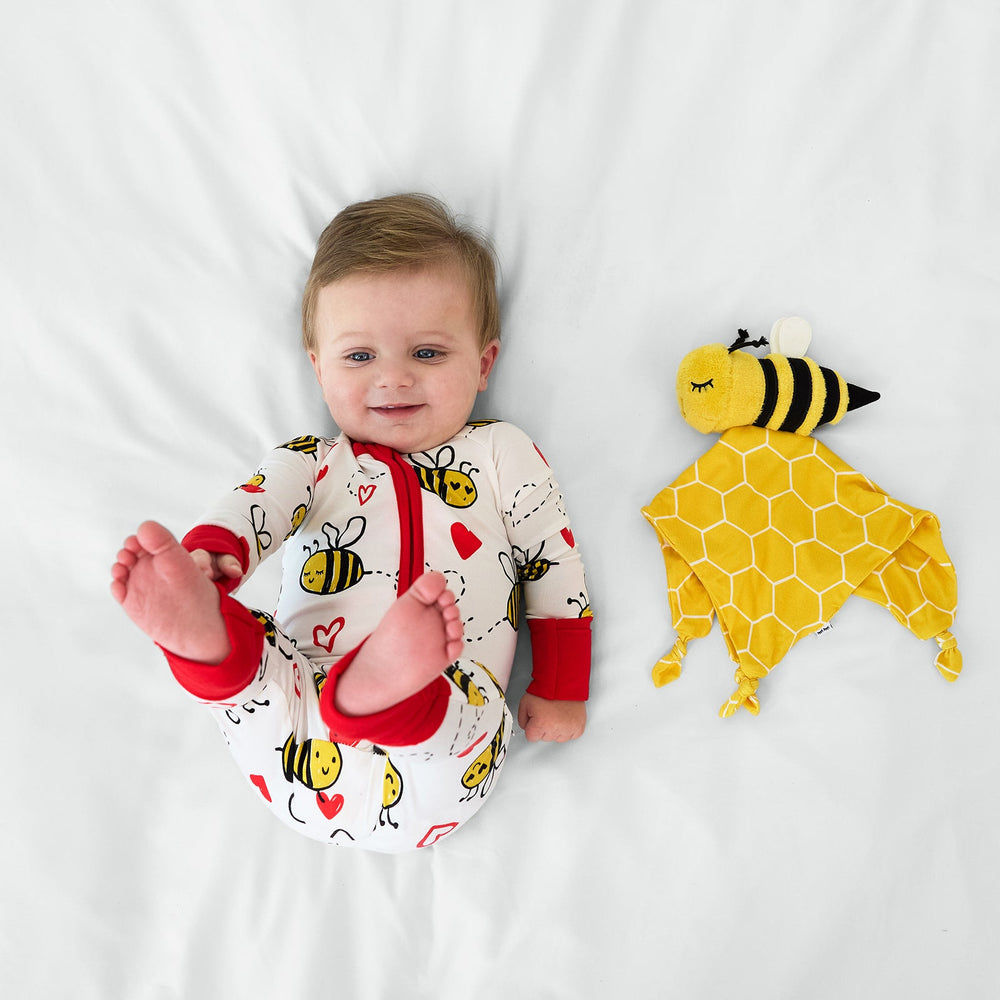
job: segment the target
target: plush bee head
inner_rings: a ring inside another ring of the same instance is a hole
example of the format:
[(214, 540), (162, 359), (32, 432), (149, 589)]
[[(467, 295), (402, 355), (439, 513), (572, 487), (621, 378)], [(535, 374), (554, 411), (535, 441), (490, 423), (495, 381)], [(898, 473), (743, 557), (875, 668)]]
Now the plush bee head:
[(720, 432), (735, 426), (753, 425), (808, 435), (819, 425), (838, 422), (846, 412), (878, 399), (880, 394), (845, 382), (837, 372), (819, 365), (804, 355), (812, 335), (806, 320), (795, 317), (776, 322), (771, 333), (772, 353), (761, 360), (741, 349), (768, 345), (766, 338), (750, 342), (748, 332), (740, 329), (737, 340), (727, 348), (721, 344), (706, 345), (687, 354), (678, 368), (676, 390), (682, 416), (691, 426), (703, 433)]

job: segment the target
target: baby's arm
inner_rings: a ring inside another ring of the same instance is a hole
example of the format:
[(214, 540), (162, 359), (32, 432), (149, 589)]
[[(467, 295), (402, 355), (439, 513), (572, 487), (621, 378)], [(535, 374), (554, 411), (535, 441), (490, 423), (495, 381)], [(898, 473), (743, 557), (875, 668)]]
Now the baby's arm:
[(591, 657), (591, 615), (582, 561), (567, 517), (563, 497), (545, 459), (526, 436), (505, 430), (509, 448), (498, 463), (508, 536), (514, 548), (514, 556), (523, 592), (525, 614), (531, 634), (532, 680), (518, 707), (518, 720), (529, 740), (566, 741), (580, 737), (585, 729)]
[(252, 477), (207, 511), (198, 525), (184, 537), (183, 543), (208, 579), (221, 583), (228, 593), (251, 575), (261, 562), (280, 549), (282, 543), (302, 526), (311, 506), (316, 483), (333, 442), (317, 438), (299, 438), (271, 451)]

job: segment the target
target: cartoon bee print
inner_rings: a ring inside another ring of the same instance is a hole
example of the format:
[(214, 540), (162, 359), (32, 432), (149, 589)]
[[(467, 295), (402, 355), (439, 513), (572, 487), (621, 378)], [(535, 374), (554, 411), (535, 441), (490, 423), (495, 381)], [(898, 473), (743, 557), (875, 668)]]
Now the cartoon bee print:
[(392, 763), (388, 755), (381, 748), (373, 747), (374, 753), (385, 757), (385, 767), (383, 779), (382, 807), (379, 816), (379, 825), (383, 826), (387, 824), (398, 829), (398, 823), (394, 822), (389, 814), (391, 810), (401, 798), (403, 790), (403, 780), (401, 774)]
[(265, 613), (260, 611), (250, 611), (253, 617), (264, 626), (264, 638), (271, 647), (276, 647), (276, 630), (273, 618)]
[(309, 435), (303, 435), (290, 440), (279, 447), (281, 447), (295, 452), (312, 455), (315, 458), (320, 440), (320, 438)]
[(440, 449), (435, 456), (423, 453), (433, 464), (429, 466), (419, 463), (414, 455), (410, 456), (418, 481), (423, 489), (436, 495), (449, 506), (455, 508), (466, 508), (471, 506), (477, 498), (477, 489), (470, 473), (481, 471), (467, 462), (462, 462), (457, 469), (450, 467), (455, 459), (455, 452), (453, 447), (449, 445)]
[(340, 775), (343, 761), (341, 750), (337, 743), (315, 738), (296, 743), (294, 733), (289, 735), (283, 747), (277, 749), (282, 755), (282, 763), (284, 775), (287, 781), (292, 782), (295, 778), (311, 790), (317, 791), (329, 788), (337, 781)]
[(578, 618), (593, 618), (593, 613), (589, 601), (585, 593), (581, 592), (578, 598), (567, 598), (566, 603), (571, 606), (575, 606), (579, 611)]
[(471, 676), (460, 669), (456, 663), (449, 666), (445, 669), (445, 673), (462, 692), (470, 705), (477, 706), (485, 705), (487, 700), (483, 691), (475, 683)]
[[(721, 344), (706, 345), (687, 354), (678, 368), (676, 389), (678, 400), (684, 420), (703, 434), (749, 424), (808, 436), (819, 425), (838, 423), (845, 413), (877, 400), (880, 394), (848, 383), (837, 373), (804, 356), (809, 334), (801, 335), (805, 321), (798, 320), (795, 350), (802, 350), (802, 356), (771, 353), (760, 360), (740, 348), (768, 345), (766, 337), (750, 342), (748, 332), (740, 328), (737, 340), (727, 348)], [(772, 340), (782, 324), (793, 322), (785, 319), (774, 325)]]
[(508, 600), (505, 619), (515, 631), (519, 628), (521, 593), (523, 585), (510, 553), (502, 551), (497, 554), (506, 576), (513, 586)]
[(261, 493), (265, 492), (263, 486), (266, 480), (265, 475), (259, 471), (237, 488), (249, 493)]
[(546, 574), (552, 566), (558, 565), (558, 563), (542, 558), (541, 554), (544, 547), (543, 541), (533, 556), (516, 546), (513, 549), (519, 581), (530, 582), (538, 580)]
[(473, 798), (477, 793), (485, 797), (492, 783), (494, 776), (501, 765), (505, 754), (503, 743), (505, 731), (505, 717), (504, 717), (489, 746), (476, 758), (463, 775), (461, 782), (467, 793), (460, 801), (467, 801)]
[(349, 520), (342, 531), (328, 522), (323, 523), (322, 530), (329, 544), (323, 549), (318, 539), (312, 543), (313, 548), (304, 545), (304, 551), (309, 554), (304, 563), (300, 575), (300, 585), (306, 592), (320, 594), (339, 593), (358, 583), (365, 572), (361, 557), (349, 547), (357, 542), (365, 532), (366, 520), (362, 515), (356, 515)]
[(313, 492), (311, 487), (307, 486), (307, 497), (305, 502), (297, 506), (293, 512), (290, 521), (290, 531), (285, 535), (285, 540), (291, 537), (300, 528), (312, 506), (313, 498)]

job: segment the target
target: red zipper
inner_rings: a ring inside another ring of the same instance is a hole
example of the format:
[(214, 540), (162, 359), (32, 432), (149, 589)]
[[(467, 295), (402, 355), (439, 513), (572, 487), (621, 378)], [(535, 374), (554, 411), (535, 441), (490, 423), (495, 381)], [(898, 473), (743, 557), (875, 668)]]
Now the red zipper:
[(424, 541), (421, 488), (413, 467), (403, 459), (401, 454), (383, 445), (354, 442), (352, 446), (355, 455), (368, 454), (388, 467), (396, 496), (400, 536), (400, 554), (399, 577), (397, 595), (401, 596), (424, 571)]

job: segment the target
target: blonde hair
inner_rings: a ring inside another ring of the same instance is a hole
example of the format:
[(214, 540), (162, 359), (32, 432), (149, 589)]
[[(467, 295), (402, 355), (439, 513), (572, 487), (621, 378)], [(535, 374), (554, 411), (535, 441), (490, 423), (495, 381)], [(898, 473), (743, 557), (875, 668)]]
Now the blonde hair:
[(315, 315), (319, 290), (333, 282), (358, 272), (383, 272), (457, 261), (466, 273), (479, 326), (480, 348), (500, 336), (496, 254), (488, 236), (459, 221), (440, 200), (424, 194), (400, 194), (353, 204), (341, 211), (322, 232), (304, 290), (302, 305), (302, 339), (306, 351), (314, 351), (316, 346)]

